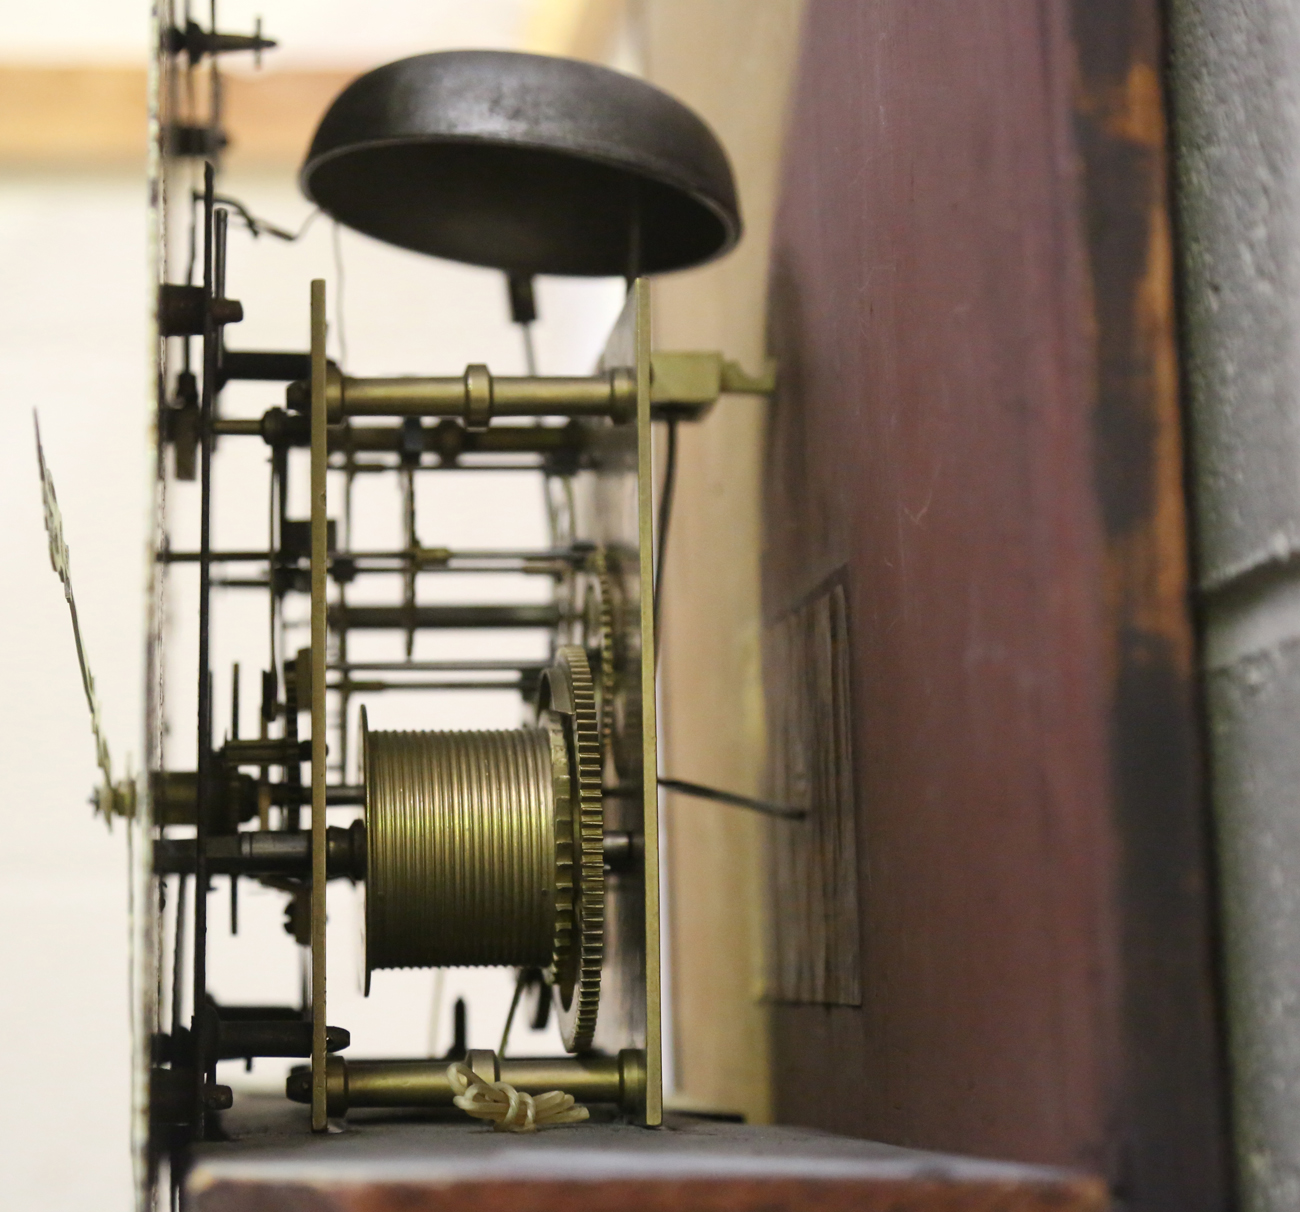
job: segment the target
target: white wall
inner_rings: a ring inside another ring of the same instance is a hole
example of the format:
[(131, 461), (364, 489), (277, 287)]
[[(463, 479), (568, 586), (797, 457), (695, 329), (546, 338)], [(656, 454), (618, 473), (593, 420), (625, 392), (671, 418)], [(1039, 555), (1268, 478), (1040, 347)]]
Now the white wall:
[[(341, 65), (349, 66), (383, 62), (422, 51), (463, 47), (516, 47), (530, 6), (529, 0), (372, 0), (360, 5), (354, 0), (217, 0), (218, 22), (222, 32), (252, 32), (256, 18), (262, 18), (264, 36), (278, 40), (280, 48), (265, 58), (266, 68)], [(39, 4), (8, 4), (0, 36), (0, 60), (48, 63), (143, 61), (148, 40), (150, 0), (44, 0)], [(207, 26), (209, 0), (190, 0), (188, 7), (196, 19)], [(185, 11), (185, 0), (173, 0), (177, 13)]]
[(146, 255), (143, 183), (134, 177), (0, 177), (0, 526), (0, 561), (5, 569), (0, 632), (0, 734), (5, 776), (0, 878), (0, 1019), (5, 1025), (5, 1097), (0, 1100), (0, 1157), (10, 1208), (127, 1208), (130, 1182), (126, 836), (92, 819), (87, 797), (97, 781), (89, 725), (63, 594), (47, 558), (31, 414), (39, 406), (45, 451), (58, 489), (84, 633), (116, 762), (139, 752), (142, 670), (143, 555), (147, 476)]

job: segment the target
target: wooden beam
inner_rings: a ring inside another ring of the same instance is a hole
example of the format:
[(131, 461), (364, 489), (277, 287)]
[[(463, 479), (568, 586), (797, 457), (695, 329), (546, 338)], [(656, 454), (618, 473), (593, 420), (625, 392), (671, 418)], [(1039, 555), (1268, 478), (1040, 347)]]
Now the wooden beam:
[(40, 166), (76, 164), (96, 167), (117, 164), (144, 163), (147, 140), (147, 87), (145, 66), (52, 67), (0, 65), (0, 161)]
[(1109, 1205), (1104, 1183), (1093, 1177), (1057, 1170), (912, 1151), (806, 1131), (671, 1119), (662, 1131), (650, 1132), (615, 1123), (591, 1123), (526, 1139), (503, 1137), (468, 1122), (369, 1123), (346, 1134), (306, 1138), (297, 1115), (255, 1104), (256, 1095), (223, 1121), (230, 1139), (201, 1146), (186, 1182), (186, 1206), (197, 1212), (251, 1212), (274, 1208), (310, 1209), (314, 1212), (426, 1212), (466, 1206), (489, 1212), (532, 1212), (553, 1207), (572, 1212), (675, 1212), (679, 1209), (720, 1212), (994, 1212), (1101, 1212)]
[(263, 164), (291, 164), (296, 168), (302, 161), (319, 120), (333, 100), (363, 69), (298, 70), (225, 75), (225, 123), (231, 140), (230, 157), (232, 165)]
[(1100, 1168), (1127, 1208), (1215, 1212), (1231, 1205), (1212, 946), (1209, 864), (1191, 621), (1161, 87), (1161, 5), (1155, 0), (992, 0), (938, 9), (892, 0), (854, 6), (810, 0), (771, 257), (770, 332), (781, 370), (767, 454), (763, 599), (769, 660), (780, 658), (781, 625), (835, 577), (848, 589), (863, 1006), (783, 1003), (774, 1012), (776, 1116), (908, 1145)]
[[(147, 71), (144, 65), (47, 66), (0, 64), (0, 164), (50, 168), (134, 168), (144, 164), (148, 138)], [(322, 112), (360, 69), (323, 69), (224, 74), (225, 126), (230, 139), (229, 162), (233, 165), (295, 166), (300, 162)]]

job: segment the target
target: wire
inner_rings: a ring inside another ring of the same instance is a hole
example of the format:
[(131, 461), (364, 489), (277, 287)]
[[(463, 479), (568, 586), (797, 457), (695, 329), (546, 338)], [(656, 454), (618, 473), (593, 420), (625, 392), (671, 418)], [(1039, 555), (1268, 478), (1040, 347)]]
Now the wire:
[(498, 1052), (499, 1057), (504, 1058), (511, 1030), (521, 996), (527, 982), (529, 970), (525, 968), (520, 968), (504, 1027)]
[(204, 195), (202, 191), (191, 189), (190, 226), (189, 224), (186, 275), (185, 280), (187, 285), (193, 285), (197, 256), (197, 218), (198, 208), (203, 201)]
[(344, 274), (341, 241), (341, 227), (335, 220), (332, 225), (332, 242), (336, 282), (335, 293), (335, 311), (338, 340), (339, 362), (346, 367), (348, 363), (343, 304), (344, 290)]
[(667, 422), (667, 440), (664, 475), (660, 495), (657, 525), (657, 548), (654, 575), (653, 604), (654, 636), (657, 661), (660, 635), (660, 609), (668, 533), (675, 485), (677, 452), (677, 418), (669, 418)]
[(181, 872), (177, 877), (177, 893), (175, 926), (173, 942), (173, 965), (171, 989), (171, 1012), (170, 1029), (174, 1036), (182, 1024), (183, 972), (185, 945), (185, 925), (187, 917), (187, 875)]
[[(667, 420), (667, 439), (664, 474), (660, 494), (657, 528), (657, 545), (653, 599), (655, 657), (657, 661), (661, 647), (660, 617), (665, 563), (675, 484), (677, 459), (677, 419), (670, 416)], [(802, 809), (761, 800), (682, 780), (660, 777), (658, 782), (661, 787), (686, 795), (745, 808), (784, 819), (799, 820), (806, 818), (807, 812)]]
[(312, 210), (296, 231), (291, 231), (253, 214), (246, 205), (236, 198), (228, 195), (219, 195), (214, 198), (215, 204), (225, 206), (233, 210), (249, 232), (256, 238), (264, 234), (288, 242), (295, 242), (302, 238), (322, 212), (318, 208)]
[(784, 819), (797, 820), (805, 819), (808, 814), (804, 809), (773, 803), (683, 780), (661, 777), (657, 781), (662, 788), (692, 797), (710, 800), (748, 809)]
[[(520, 324), (525, 357), (526, 374), (531, 377), (537, 375), (537, 361), (533, 335), (533, 326), (531, 322)], [(534, 418), (534, 423), (540, 423), (540, 418)]]

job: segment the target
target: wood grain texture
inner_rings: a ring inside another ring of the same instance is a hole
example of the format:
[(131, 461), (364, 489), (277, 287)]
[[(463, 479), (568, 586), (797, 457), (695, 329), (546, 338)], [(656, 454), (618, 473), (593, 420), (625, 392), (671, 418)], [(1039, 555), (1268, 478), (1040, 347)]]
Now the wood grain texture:
[(977, 0), (939, 8), (893, 0), (813, 0), (808, 15), (774, 246), (770, 304), (772, 343), (783, 367), (767, 462), (764, 610), (770, 627), (828, 575), (846, 576), (852, 637), (864, 1007), (780, 1007), (775, 1030), (777, 1118), (841, 1127), (889, 1142), (1095, 1167), (1134, 1208), (1224, 1208), (1226, 1167), (1187, 566), (1159, 66), (1158, 5), (1152, 0)]
[(671, 1116), (663, 1129), (651, 1131), (617, 1123), (593, 1123), (521, 1137), (499, 1134), (463, 1119), (418, 1122), (374, 1114), (350, 1122), (345, 1133), (305, 1138), (302, 1109), (247, 1098), (223, 1123), (233, 1139), (202, 1146), (186, 1182), (186, 1207), (194, 1212), (392, 1212), (475, 1208), (500, 1212), (604, 1212), (619, 1208), (646, 1212), (781, 1212), (812, 1209), (840, 1212), (1100, 1212), (1108, 1205), (1104, 1185), (1096, 1179), (1057, 1170), (908, 1150), (805, 1130), (709, 1123)]
[(768, 631), (765, 685), (772, 708), (768, 736), (770, 793), (774, 802), (801, 808), (805, 819), (769, 822), (770, 895), (781, 912), (771, 914), (768, 995), (773, 1001), (830, 1005), (861, 1005), (857, 831), (852, 757), (851, 634), (844, 586), (837, 580), (821, 588)]
[(686, 1181), (451, 1184), (435, 1187), (398, 1182), (347, 1187), (284, 1183), (256, 1184), (221, 1181), (202, 1193), (194, 1205), (195, 1212), (456, 1212), (469, 1206), (487, 1212), (606, 1212), (616, 1208), (636, 1212), (1103, 1212), (1108, 1203), (1099, 1183), (1085, 1179), (1065, 1184), (1012, 1184), (882, 1180), (877, 1182), (775, 1180), (770, 1182), (695, 1179)]

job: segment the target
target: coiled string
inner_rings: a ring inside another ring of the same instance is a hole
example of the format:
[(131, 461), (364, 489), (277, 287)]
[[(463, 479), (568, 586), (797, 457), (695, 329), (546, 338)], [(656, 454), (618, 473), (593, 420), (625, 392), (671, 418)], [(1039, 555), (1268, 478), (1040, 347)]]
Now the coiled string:
[(586, 1107), (578, 1104), (572, 1095), (557, 1090), (535, 1096), (519, 1091), (505, 1082), (486, 1083), (464, 1063), (454, 1062), (447, 1068), (447, 1077), (455, 1095), (453, 1103), (473, 1118), (491, 1121), (495, 1131), (529, 1133), (543, 1127), (582, 1122), (590, 1117)]

